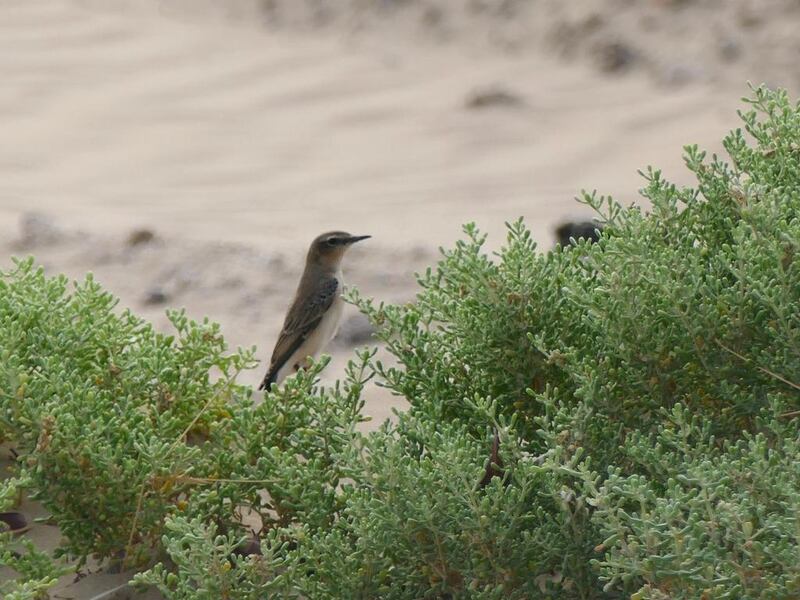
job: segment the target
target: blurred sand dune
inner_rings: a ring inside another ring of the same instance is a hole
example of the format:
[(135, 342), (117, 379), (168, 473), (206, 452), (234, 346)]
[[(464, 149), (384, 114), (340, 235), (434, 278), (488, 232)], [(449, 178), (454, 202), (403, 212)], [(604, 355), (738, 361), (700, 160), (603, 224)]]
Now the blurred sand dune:
[[(551, 220), (580, 210), (571, 200), (582, 187), (597, 188), (631, 202), (640, 182), (634, 170), (653, 162), (680, 176), (680, 145), (694, 140), (712, 146), (732, 122), (737, 98), (745, 88), (721, 92), (701, 85), (678, 91), (655, 90), (643, 77), (609, 78), (582, 66), (569, 67), (532, 53), (514, 57), (488, 52), (467, 53), (461, 45), (411, 46), (368, 37), (348, 42), (333, 34), (302, 35), (259, 28), (257, 22), (207, 18), (188, 21), (142, 9), (158, 2), (140, 1), (136, 13), (97, 8), (101, 3), (69, 0), (30, 0), (4, 3), (0, 20), (1, 128), (4, 140), (0, 150), (0, 211), (6, 223), (23, 210), (40, 209), (78, 227), (93, 222), (104, 231), (123, 231), (142, 224), (191, 238), (236, 240), (268, 249), (287, 244), (301, 248), (318, 231), (332, 225), (371, 232), (382, 246), (437, 245), (457, 238), (461, 222), (475, 220), (497, 235), (504, 221), (524, 215), (544, 241)], [(470, 94), (491, 85), (508, 90), (522, 100), (521, 106), (468, 110), (464, 104)]]

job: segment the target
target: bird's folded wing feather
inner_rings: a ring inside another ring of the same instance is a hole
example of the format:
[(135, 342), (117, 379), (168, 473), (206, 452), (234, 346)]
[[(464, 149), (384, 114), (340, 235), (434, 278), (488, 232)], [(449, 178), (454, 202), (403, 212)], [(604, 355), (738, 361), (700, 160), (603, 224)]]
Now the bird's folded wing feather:
[(338, 281), (335, 277), (319, 280), (312, 292), (296, 298), (288, 313), (271, 358), (269, 370), (259, 389), (266, 388), (275, 378), (277, 373), (298, 349), (319, 324), (323, 316), (331, 306), (340, 290)]

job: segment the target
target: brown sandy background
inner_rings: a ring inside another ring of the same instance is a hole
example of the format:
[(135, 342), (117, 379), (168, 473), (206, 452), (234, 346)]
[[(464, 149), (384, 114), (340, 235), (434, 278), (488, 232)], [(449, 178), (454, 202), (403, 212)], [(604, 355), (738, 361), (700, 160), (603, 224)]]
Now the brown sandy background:
[[(735, 115), (748, 80), (800, 90), (800, 3), (796, 0), (450, 0), (3, 0), (0, 4), (0, 251), (7, 266), (11, 254), (34, 254), (49, 270), (81, 279), (88, 270), (136, 312), (166, 328), (165, 307), (184, 306), (193, 317), (218, 320), (232, 346), (257, 344), (265, 361), (279, 329), (310, 239), (323, 230), (336, 228), (375, 236), (347, 258), (346, 279), (377, 300), (404, 301), (414, 296), (413, 273), (435, 262), (438, 247), (458, 239), (462, 222), (477, 221), (495, 248), (503, 242), (504, 222), (523, 216), (544, 248), (551, 246), (553, 225), (567, 217), (592, 216), (572, 199), (582, 188), (597, 189), (625, 203), (635, 202), (642, 181), (635, 171), (652, 163), (677, 182), (688, 183), (680, 148), (690, 142), (718, 152), (722, 135), (738, 124)], [(351, 310), (326, 378), (339, 377), (354, 342), (364, 343), (364, 327)], [(377, 388), (369, 393), (368, 412), (381, 421), (398, 402)]]

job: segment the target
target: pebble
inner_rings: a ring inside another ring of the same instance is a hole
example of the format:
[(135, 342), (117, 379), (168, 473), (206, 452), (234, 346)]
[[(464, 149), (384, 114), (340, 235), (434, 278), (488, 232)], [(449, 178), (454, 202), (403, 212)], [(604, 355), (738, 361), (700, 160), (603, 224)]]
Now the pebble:
[(466, 109), (477, 110), (496, 107), (501, 107), (514, 108), (524, 106), (525, 102), (521, 96), (514, 92), (498, 86), (493, 86), (480, 89), (475, 91), (469, 95), (465, 102)]

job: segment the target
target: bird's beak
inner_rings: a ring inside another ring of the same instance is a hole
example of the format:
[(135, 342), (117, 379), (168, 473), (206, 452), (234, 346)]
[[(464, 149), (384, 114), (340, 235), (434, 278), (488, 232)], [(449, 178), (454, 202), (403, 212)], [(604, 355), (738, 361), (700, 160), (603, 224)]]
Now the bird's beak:
[(372, 237), (373, 236), (367, 235), (363, 235), (365, 236), (353, 236), (348, 238), (347, 240), (347, 244), (350, 245), (355, 243)]

